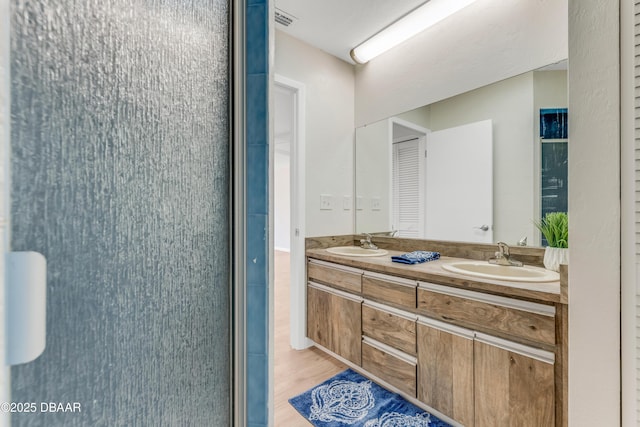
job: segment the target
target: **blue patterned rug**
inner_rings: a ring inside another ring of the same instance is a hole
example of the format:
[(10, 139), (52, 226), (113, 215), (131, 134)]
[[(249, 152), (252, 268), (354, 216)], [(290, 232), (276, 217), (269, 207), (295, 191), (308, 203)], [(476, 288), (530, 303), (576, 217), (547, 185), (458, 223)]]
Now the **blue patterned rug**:
[(349, 369), (289, 400), (290, 404), (315, 427), (342, 427), (346, 426), (361, 427), (452, 427), (448, 424), (410, 403), (400, 396), (385, 389), (353, 371)]

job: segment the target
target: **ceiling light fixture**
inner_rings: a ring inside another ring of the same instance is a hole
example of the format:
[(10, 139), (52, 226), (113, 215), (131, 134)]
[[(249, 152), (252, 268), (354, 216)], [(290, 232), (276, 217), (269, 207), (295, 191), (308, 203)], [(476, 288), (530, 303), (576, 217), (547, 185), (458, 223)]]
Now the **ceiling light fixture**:
[(414, 36), (467, 6), (476, 0), (431, 0), (429, 1), (398, 20), (363, 43), (351, 50), (350, 55), (355, 62), (362, 64), (381, 54)]

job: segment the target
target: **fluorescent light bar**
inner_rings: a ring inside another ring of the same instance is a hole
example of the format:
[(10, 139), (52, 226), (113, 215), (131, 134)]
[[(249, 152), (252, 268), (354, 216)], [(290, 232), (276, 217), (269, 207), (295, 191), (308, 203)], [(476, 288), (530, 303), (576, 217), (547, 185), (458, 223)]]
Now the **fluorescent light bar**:
[(358, 63), (363, 64), (423, 31), (474, 2), (476, 0), (430, 0), (403, 17), (358, 46), (351, 50), (350, 54), (353, 60)]

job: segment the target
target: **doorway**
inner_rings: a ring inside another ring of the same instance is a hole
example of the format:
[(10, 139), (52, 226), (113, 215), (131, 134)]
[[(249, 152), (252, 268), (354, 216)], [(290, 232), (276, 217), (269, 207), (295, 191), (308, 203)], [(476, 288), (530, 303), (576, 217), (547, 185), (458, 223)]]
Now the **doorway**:
[(273, 405), (275, 425), (301, 425), (307, 423), (288, 402), (289, 399), (344, 369), (345, 365), (313, 347), (309, 348), (311, 343), (306, 337), (305, 227), (305, 207), (304, 100), (304, 85), (276, 74), (273, 92), (274, 105), (273, 140), (273, 184), (274, 236), (273, 240), (274, 260), (274, 401)]
[(274, 89), (275, 112), (274, 117), (274, 250), (288, 251), (290, 271), (289, 277), (290, 289), (289, 293), (290, 333), (290, 344), (293, 349), (305, 349), (311, 344), (306, 337), (305, 306), (305, 240), (305, 140), (304, 136), (305, 122), (305, 89), (304, 84), (276, 74)]

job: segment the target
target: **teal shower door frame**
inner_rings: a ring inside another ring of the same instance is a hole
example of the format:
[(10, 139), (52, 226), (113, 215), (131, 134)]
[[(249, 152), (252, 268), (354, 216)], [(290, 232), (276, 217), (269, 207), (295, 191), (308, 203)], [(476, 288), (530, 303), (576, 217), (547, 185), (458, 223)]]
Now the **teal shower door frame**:
[(269, 46), (273, 0), (234, 0), (236, 11), (234, 22), (234, 81), (235, 102), (233, 114), (234, 122), (235, 172), (234, 211), (234, 247), (235, 331), (235, 412), (237, 426), (266, 427), (273, 424), (272, 403), (272, 380), (273, 350), (270, 338), (273, 330), (271, 315), (273, 304), (272, 275), (269, 268), (272, 264), (269, 201), (270, 180), (269, 175), (270, 162), (269, 131), (269, 91), (271, 76), (269, 61)]

